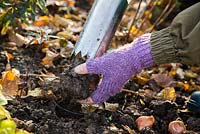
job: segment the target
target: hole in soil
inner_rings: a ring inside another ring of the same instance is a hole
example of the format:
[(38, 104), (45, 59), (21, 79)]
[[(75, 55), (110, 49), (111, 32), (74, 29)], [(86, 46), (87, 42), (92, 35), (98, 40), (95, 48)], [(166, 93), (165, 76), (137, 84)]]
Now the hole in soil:
[(77, 118), (79, 118), (84, 116), (84, 114), (80, 112), (81, 110), (81, 106), (78, 102), (77, 104), (74, 100), (68, 101), (70, 100), (64, 100), (64, 101), (57, 103), (58, 102), (54, 102), (56, 106), (56, 110), (55, 108), (56, 114), (59, 118), (60, 117)]

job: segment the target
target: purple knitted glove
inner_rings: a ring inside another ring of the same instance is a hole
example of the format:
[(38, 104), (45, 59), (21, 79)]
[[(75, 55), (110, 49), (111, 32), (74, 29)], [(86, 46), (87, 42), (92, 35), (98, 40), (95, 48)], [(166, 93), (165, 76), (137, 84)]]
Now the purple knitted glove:
[(150, 38), (151, 34), (144, 34), (144, 35), (138, 38), (133, 42), (132, 43), (114, 51), (106, 54), (101, 57), (100, 57), (93, 59), (89, 59), (86, 63), (86, 65), (88, 73), (101, 74), (103, 75), (103, 78), (98, 87), (97, 90), (94, 91), (91, 96), (92, 101), (97, 104), (100, 104), (105, 101), (111, 96), (115, 95), (116, 93), (120, 92), (120, 90), (128, 79), (133, 75), (139, 73), (144, 68), (149, 67), (153, 65), (153, 58), (151, 53), (150, 42)]

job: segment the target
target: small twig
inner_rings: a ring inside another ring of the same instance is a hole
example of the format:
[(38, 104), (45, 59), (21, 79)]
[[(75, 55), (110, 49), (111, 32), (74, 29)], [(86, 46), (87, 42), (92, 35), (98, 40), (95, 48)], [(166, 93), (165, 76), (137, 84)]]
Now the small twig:
[(170, 0), (166, 7), (165, 8), (160, 15), (156, 20), (155, 22), (150, 29), (149, 32), (152, 32), (154, 28), (157, 24), (162, 18), (163, 16), (166, 12), (170, 6), (172, 1), (173, 0)]
[(122, 112), (124, 110), (127, 103), (127, 94), (125, 94), (124, 103), (122, 107)]
[(33, 74), (29, 73), (28, 75), (26, 74), (21, 74), (19, 75), (25, 77), (29, 76), (40, 77), (44, 77), (51, 78), (60, 79), (60, 77), (52, 76), (45, 75), (43, 74), (44, 75), (38, 74)]
[[(143, 26), (143, 25), (147, 20), (150, 14), (149, 14), (145, 16), (142, 21), (139, 27), (136, 32), (136, 36), (137, 35), (139, 31), (140, 31)], [(151, 13), (156, 6), (156, 3), (159, 1), (157, 0), (153, 3), (155, 4), (150, 8), (149, 13)], [(150, 3), (152, 2), (148, 2)], [(149, 5), (150, 5), (151, 4), (149, 4)]]
[(127, 36), (128, 38), (129, 39), (132, 26), (134, 25), (137, 17), (138, 12), (139, 12), (142, 1), (143, 0), (140, 0), (139, 5), (134, 16), (131, 24), (129, 28)]
[(128, 89), (123, 89), (120, 91), (125, 92), (138, 95), (138, 92), (133, 91)]
[(157, 25), (160, 25), (168, 16), (173, 10), (176, 6), (176, 4), (175, 2), (169, 10), (158, 23)]

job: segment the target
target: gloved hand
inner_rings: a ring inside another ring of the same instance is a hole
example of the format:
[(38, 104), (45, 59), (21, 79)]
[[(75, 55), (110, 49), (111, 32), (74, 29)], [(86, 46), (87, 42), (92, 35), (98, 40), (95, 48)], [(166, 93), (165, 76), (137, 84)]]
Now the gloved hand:
[(100, 104), (105, 101), (111, 96), (115, 95), (116, 93), (120, 92), (120, 90), (125, 83), (131, 76), (140, 72), (144, 68), (149, 67), (153, 65), (153, 60), (151, 52), (150, 43), (150, 38), (151, 34), (144, 34), (144, 35), (138, 38), (130, 44), (126, 45), (121, 48), (117, 49), (117, 50), (106, 54), (101, 57), (96, 58), (87, 60), (86, 63), (82, 64), (78, 66), (74, 69), (76, 73), (83, 74), (91, 73), (96, 74), (102, 74), (103, 76), (102, 80), (97, 88), (92, 94), (91, 96), (84, 100), (79, 100), (78, 102), (86, 104)]

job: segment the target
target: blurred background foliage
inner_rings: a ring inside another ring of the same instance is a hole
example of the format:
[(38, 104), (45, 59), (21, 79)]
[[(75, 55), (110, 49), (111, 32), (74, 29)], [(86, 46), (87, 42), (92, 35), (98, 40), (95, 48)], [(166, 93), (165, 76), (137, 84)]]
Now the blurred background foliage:
[(40, 12), (38, 11), (42, 11), (42, 13), (47, 13), (47, 10), (45, 4), (45, 0), (0, 0), (0, 25), (1, 35), (5, 35), (7, 31), (9, 26), (11, 26), (16, 27), (19, 22), (26, 23), (31, 19), (34, 20), (36, 15)]

